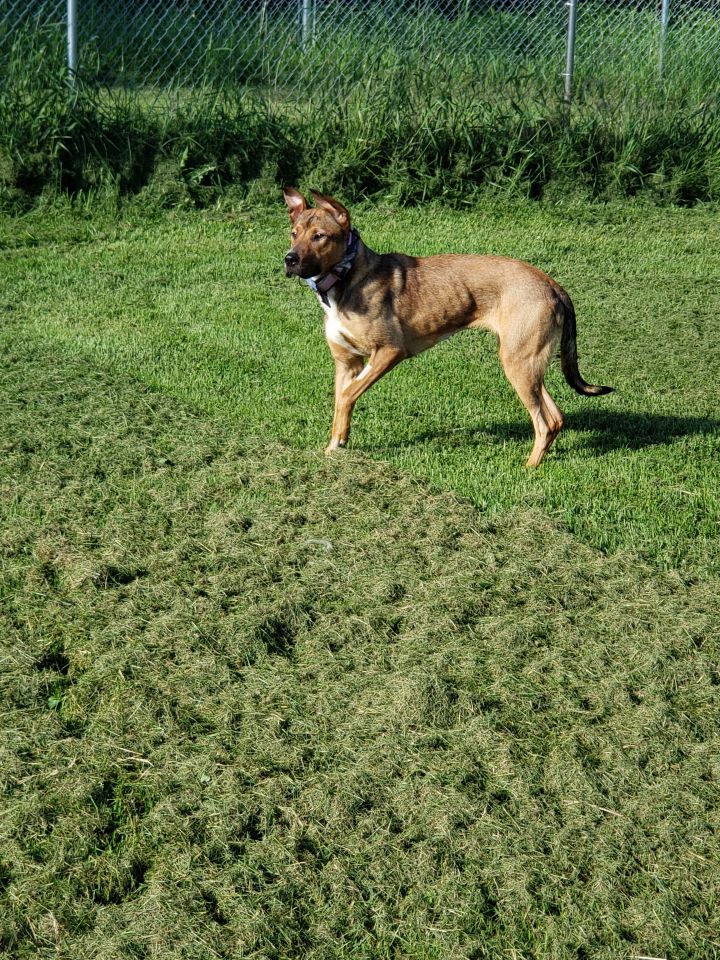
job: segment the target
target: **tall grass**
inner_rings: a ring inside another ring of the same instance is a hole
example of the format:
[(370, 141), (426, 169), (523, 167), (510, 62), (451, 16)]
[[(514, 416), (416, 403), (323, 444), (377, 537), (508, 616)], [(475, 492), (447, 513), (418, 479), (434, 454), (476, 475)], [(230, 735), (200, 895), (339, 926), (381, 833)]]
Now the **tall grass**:
[(701, 38), (715, 22), (687, 26), (681, 39), (693, 56), (681, 57), (678, 42), (668, 45), (666, 83), (657, 78), (657, 20), (649, 11), (625, 11), (622, 31), (616, 13), (582, 8), (585, 24), (579, 34), (576, 100), (569, 115), (561, 98), (562, 35), (557, 18), (521, 18), (516, 14), (481, 15), (460, 4), (458, 16), (409, 15), (405, 6), (364, 12), (362, 22), (321, 7), (325, 21), (316, 26), (315, 42), (298, 43), (296, 25), (261, 5), (251, 19), (223, 18), (223, 31), (208, 30), (202, 42), (189, 43), (192, 20), (176, 11), (161, 13), (153, 47), (138, 21), (124, 16), (117, 31), (99, 29), (110, 11), (96, 3), (88, 15), (98, 23), (83, 47), (84, 72), (72, 90), (66, 82), (61, 24), (34, 25), (0, 41), (4, 69), (0, 91), (0, 199), (7, 207), (31, 204), (42, 192), (141, 192), (163, 204), (207, 204), (225, 195), (270, 192), (282, 181), (305, 180), (354, 195), (385, 195), (405, 204), (433, 198), (464, 204), (486, 189), (536, 197), (571, 192), (599, 199), (648, 192), (661, 201), (687, 203), (720, 199), (720, 123), (715, 66), (701, 58)]

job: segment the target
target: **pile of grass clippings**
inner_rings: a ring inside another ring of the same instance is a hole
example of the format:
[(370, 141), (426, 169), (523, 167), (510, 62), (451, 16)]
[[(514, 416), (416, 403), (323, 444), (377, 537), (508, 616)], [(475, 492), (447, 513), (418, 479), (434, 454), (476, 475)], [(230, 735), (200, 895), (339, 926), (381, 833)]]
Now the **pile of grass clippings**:
[(713, 957), (718, 955), (718, 758), (720, 751), (718, 584), (655, 573), (628, 554), (605, 558), (531, 511), (489, 522), (465, 502), (358, 456), (332, 459), (251, 440), (155, 393), (24, 336), (19, 323), (2, 328), (0, 447), (0, 619), (3, 721), (0, 764), (0, 952), (7, 958), (501, 958)]

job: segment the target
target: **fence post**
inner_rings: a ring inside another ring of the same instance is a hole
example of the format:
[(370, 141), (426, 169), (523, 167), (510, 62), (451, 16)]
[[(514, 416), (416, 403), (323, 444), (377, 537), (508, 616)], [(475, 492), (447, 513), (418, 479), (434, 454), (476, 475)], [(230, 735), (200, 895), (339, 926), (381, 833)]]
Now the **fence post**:
[(78, 65), (77, 21), (77, 0), (67, 0), (67, 60), (69, 81), (71, 85), (74, 85), (76, 77)]
[(658, 67), (660, 80), (663, 80), (665, 61), (665, 50), (670, 8), (670, 0), (662, 0), (661, 5), (661, 26), (660, 39), (659, 60)]
[(301, 34), (303, 47), (306, 47), (311, 36), (312, 26), (311, 20), (312, 10), (312, 0), (301, 0), (301, 13), (302, 29)]
[(566, 105), (570, 105), (572, 98), (573, 75), (574, 69), (574, 56), (577, 12), (577, 6), (578, 0), (566, 0), (566, 4), (569, 12), (567, 42), (566, 67), (564, 75), (565, 80), (564, 93), (564, 100)]

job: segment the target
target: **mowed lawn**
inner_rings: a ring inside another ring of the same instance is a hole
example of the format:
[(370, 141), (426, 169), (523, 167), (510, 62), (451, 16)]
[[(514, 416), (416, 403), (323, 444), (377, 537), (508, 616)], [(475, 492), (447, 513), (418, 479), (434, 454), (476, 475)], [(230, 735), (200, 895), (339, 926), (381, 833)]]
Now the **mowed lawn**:
[(489, 337), (464, 335), (397, 369), (358, 404), (352, 451), (325, 459), (333, 377), (312, 295), (281, 275), (287, 221), (283, 213), (125, 215), (119, 220), (54, 210), (0, 223), (0, 771), (0, 954), (12, 958), (363, 960), (596, 960), (718, 957), (720, 716), (718, 279), (718, 231), (715, 211), (521, 206), (466, 211), (361, 209), (357, 223), (371, 246), (421, 252), (476, 249), (525, 256), (554, 274), (570, 290), (578, 309), (581, 372), (618, 390), (608, 398), (577, 398), (553, 370), (550, 388), (568, 415), (568, 428), (539, 472), (524, 470), (532, 430), (505, 381)]
[[(630, 550), (665, 566), (717, 571), (720, 560), (720, 486), (716, 480), (720, 444), (720, 227), (715, 209), (668, 210), (623, 206), (604, 208), (489, 205), (469, 213), (432, 208), (401, 212), (368, 207), (357, 212), (357, 225), (372, 248), (426, 254), (448, 250), (489, 252), (527, 258), (556, 277), (573, 296), (578, 316), (580, 368), (587, 381), (613, 385), (617, 393), (603, 398), (579, 398), (565, 383), (556, 363), (548, 378), (550, 389), (567, 416), (567, 427), (539, 473), (521, 469), (531, 447), (531, 421), (504, 378), (490, 335), (468, 332), (399, 367), (361, 399), (354, 418), (352, 447), (469, 497), (481, 511), (491, 513), (536, 506), (600, 550)], [(190, 214), (115, 222), (32, 218), (3, 225), (2, 304), (40, 335), (229, 420), (243, 433), (288, 443), (299, 449), (321, 450), (327, 441), (332, 413), (333, 366), (323, 338), (321, 311), (304, 283), (284, 279), (281, 258), (288, 245), (286, 213), (279, 210), (222, 217)]]

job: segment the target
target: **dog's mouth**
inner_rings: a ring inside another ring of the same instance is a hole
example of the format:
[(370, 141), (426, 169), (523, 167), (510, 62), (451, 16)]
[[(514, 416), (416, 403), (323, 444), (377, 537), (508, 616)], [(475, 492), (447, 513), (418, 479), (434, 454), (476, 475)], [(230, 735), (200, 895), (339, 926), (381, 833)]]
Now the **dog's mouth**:
[(320, 265), (314, 262), (304, 261), (294, 261), (286, 258), (284, 264), (286, 277), (291, 277), (296, 276), (302, 279), (307, 279), (318, 275), (322, 273)]

